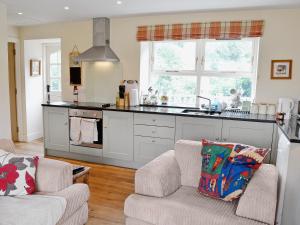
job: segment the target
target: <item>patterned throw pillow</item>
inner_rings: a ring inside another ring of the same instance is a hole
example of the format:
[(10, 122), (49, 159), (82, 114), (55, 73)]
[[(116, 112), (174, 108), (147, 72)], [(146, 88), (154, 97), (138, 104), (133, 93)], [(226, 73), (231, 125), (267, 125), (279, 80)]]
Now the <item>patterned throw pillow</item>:
[(208, 196), (221, 199), (225, 201), (231, 201), (240, 197), (254, 173), (260, 166), (270, 149), (260, 148), (246, 145), (231, 143), (222, 143), (203, 140), (202, 141), (203, 148), (202, 149), (202, 170), (199, 185), (199, 191)]
[(10, 153), (0, 149), (0, 196), (2, 195), (8, 196), (25, 195), (32, 194), (35, 190), (35, 175), (37, 167), (38, 161), (38, 157), (34, 157), (30, 156)]

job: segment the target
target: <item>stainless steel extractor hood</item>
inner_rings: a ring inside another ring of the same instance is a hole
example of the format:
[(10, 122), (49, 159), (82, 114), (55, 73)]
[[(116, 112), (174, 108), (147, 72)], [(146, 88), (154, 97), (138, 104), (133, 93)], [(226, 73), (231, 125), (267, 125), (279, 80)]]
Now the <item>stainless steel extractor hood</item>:
[(120, 61), (118, 57), (109, 46), (110, 42), (110, 22), (108, 18), (94, 18), (93, 21), (93, 47), (92, 47), (81, 54), (76, 58), (80, 61), (92, 62), (99, 61), (119, 62)]

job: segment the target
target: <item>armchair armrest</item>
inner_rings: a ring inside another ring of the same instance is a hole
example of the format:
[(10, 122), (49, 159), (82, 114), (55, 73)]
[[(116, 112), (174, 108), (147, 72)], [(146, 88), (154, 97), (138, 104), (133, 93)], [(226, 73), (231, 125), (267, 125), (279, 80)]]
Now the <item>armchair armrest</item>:
[(0, 139), (0, 149), (2, 149), (8, 152), (15, 153), (15, 146), (12, 140), (6, 139)]
[(42, 192), (57, 192), (64, 189), (73, 184), (73, 176), (72, 172), (73, 170), (73, 166), (69, 163), (51, 159), (41, 158), (39, 161), (37, 169), (36, 178), (36, 187), (37, 191)]
[(256, 172), (249, 183), (244, 193), (241, 197), (237, 206), (236, 215), (244, 217), (265, 223), (273, 225), (275, 221), (275, 217), (277, 200), (277, 191), (278, 173), (277, 169), (274, 165), (268, 164), (263, 164)]
[(174, 150), (170, 150), (147, 164), (143, 167), (136, 171), (135, 178), (135, 192), (138, 194), (157, 197), (162, 197), (167, 196), (172, 193), (176, 191), (181, 185), (180, 169), (176, 160)]

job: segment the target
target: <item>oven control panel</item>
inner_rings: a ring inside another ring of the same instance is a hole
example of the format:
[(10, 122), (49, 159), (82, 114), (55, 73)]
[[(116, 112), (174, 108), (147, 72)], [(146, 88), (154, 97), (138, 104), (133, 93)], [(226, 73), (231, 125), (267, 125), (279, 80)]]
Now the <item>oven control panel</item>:
[(90, 118), (101, 119), (102, 117), (102, 111), (94, 110), (88, 110), (74, 109), (70, 109), (69, 112), (69, 116), (73, 117), (77, 117)]

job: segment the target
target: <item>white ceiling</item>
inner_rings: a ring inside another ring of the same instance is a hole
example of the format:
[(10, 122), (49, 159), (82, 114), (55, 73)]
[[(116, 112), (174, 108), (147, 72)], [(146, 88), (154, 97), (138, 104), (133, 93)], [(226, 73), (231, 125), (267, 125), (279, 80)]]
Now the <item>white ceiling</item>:
[[(82, 20), (95, 17), (111, 17), (133, 15), (178, 12), (203, 10), (201, 11), (228, 9), (261, 8), (268, 8), (289, 7), (300, 6), (300, 0), (122, 0), (123, 4), (120, 5), (116, 4), (117, 0), (0, 0), (2, 2), (7, 5), (8, 13), (8, 20), (9, 24), (22, 26), (27, 25), (39, 24), (62, 21)], [(64, 10), (65, 5), (70, 7), (69, 11)], [(24, 15), (18, 15), (17, 12), (22, 12)]]

